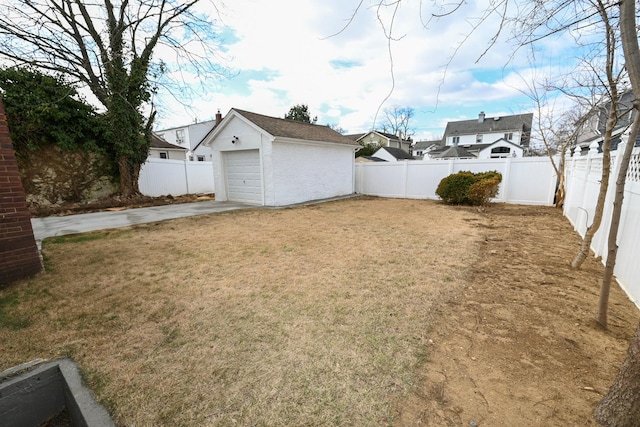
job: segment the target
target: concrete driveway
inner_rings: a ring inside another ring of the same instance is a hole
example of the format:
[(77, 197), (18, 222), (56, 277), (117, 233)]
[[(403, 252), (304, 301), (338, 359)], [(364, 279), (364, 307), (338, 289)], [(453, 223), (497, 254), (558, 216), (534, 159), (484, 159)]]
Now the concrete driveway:
[(256, 206), (232, 202), (211, 201), (198, 202), (129, 209), (118, 211), (107, 211), (56, 217), (35, 218), (31, 220), (34, 236), (39, 248), (43, 239), (49, 237), (80, 233), (99, 230), (124, 227), (138, 224), (149, 223), (178, 218), (241, 209), (256, 208)]

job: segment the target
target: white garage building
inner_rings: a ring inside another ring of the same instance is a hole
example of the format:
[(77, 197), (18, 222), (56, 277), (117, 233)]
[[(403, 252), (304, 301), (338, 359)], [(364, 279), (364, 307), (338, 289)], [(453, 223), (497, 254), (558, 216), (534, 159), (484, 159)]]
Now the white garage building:
[(346, 195), (354, 193), (354, 175), (355, 171), (354, 154), (359, 145), (328, 127), (266, 116), (233, 108), (225, 117), (204, 139), (203, 144), (211, 147), (214, 175), (216, 200), (231, 201), (267, 206), (280, 206)]

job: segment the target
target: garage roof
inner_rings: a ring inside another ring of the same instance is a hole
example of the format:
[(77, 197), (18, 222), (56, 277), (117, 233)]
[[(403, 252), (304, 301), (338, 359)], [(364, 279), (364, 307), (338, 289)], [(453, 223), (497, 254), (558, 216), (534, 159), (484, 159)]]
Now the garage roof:
[(359, 145), (354, 141), (326, 126), (267, 116), (234, 108), (233, 110), (273, 136), (312, 141), (327, 142), (358, 146)]

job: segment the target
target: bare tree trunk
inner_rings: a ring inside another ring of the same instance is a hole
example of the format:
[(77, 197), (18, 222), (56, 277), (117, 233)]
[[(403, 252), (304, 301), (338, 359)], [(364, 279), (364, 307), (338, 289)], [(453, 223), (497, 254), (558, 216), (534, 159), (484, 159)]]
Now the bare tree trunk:
[(588, 256), (593, 238), (600, 227), (602, 221), (605, 201), (609, 183), (611, 165), (610, 154), (613, 130), (618, 120), (618, 107), (619, 103), (617, 86), (619, 81), (614, 76), (615, 53), (617, 44), (616, 37), (616, 33), (610, 22), (607, 8), (601, 1), (597, 1), (598, 10), (606, 30), (606, 72), (607, 84), (610, 94), (610, 100), (611, 106), (608, 112), (603, 141), (602, 150), (603, 154), (602, 163), (602, 170), (600, 186), (594, 216), (593, 222), (587, 229), (579, 251), (571, 264), (572, 268), (579, 268)]
[(617, 177), (611, 222), (608, 238), (608, 248), (607, 257), (601, 289), (599, 304), (598, 323), (606, 328), (607, 324), (608, 300), (618, 251), (617, 239), (624, 197), (624, 192), (627, 172), (631, 156), (640, 125), (640, 114), (634, 110), (633, 122), (622, 157), (620, 164), (620, 169)]
[(640, 324), (630, 345), (626, 358), (622, 364), (620, 369), (612, 386), (604, 397), (595, 407), (594, 416), (599, 424), (609, 427), (637, 427), (640, 422)]
[(583, 263), (589, 254), (591, 244), (596, 233), (600, 227), (602, 221), (606, 197), (610, 176), (611, 163), (610, 151), (612, 135), (612, 131), (615, 123), (612, 117), (612, 111), (614, 115), (615, 113), (617, 102), (612, 99), (612, 104), (607, 122), (603, 144), (602, 172), (600, 186), (594, 214), (593, 222), (587, 229), (579, 250), (571, 264), (571, 268), (580, 268)]
[(607, 327), (608, 298), (617, 256), (617, 238), (624, 197), (624, 191), (629, 162), (638, 134), (640, 123), (640, 115), (638, 109), (638, 103), (640, 99), (640, 49), (635, 18), (635, 0), (621, 0), (620, 5), (620, 29), (625, 62), (634, 95), (633, 110), (633, 121), (620, 165), (620, 169), (617, 178), (611, 223), (608, 238), (608, 251), (601, 291), (599, 305), (598, 321), (602, 326)]
[(135, 196), (140, 194), (138, 184), (140, 165), (132, 165), (130, 160), (125, 155), (121, 155), (118, 162), (120, 178), (120, 194), (125, 197)]

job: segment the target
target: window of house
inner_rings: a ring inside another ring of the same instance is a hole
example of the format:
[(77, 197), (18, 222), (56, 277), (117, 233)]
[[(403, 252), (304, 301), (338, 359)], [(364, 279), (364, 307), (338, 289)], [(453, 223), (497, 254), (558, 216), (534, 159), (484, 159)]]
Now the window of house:
[(455, 145), (459, 144), (460, 140), (460, 137), (458, 136), (454, 136), (453, 138), (452, 136), (452, 141), (454, 145)]
[(197, 157), (197, 161), (202, 162), (206, 161), (205, 160), (205, 156), (203, 155), (198, 155)]
[(513, 139), (513, 133), (511, 132), (509, 133), (505, 133), (504, 135), (504, 139), (506, 139), (508, 141), (512, 141)]
[(490, 157), (493, 158), (502, 158), (509, 157), (509, 152), (510, 154), (511, 150), (509, 147), (496, 147), (491, 149), (491, 153)]
[(483, 141), (483, 136), (482, 134), (478, 134), (476, 137), (476, 143), (482, 143)]
[(180, 130), (176, 130), (176, 143), (180, 143), (184, 142), (184, 138), (185, 132), (184, 134), (184, 129), (178, 129)]
[(168, 159), (168, 153), (169, 152), (161, 151), (159, 153), (159, 158), (164, 159)]

